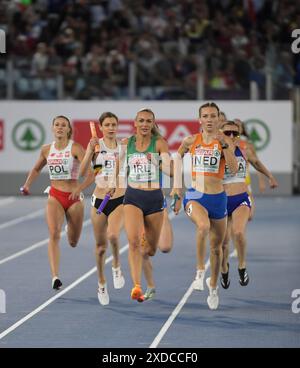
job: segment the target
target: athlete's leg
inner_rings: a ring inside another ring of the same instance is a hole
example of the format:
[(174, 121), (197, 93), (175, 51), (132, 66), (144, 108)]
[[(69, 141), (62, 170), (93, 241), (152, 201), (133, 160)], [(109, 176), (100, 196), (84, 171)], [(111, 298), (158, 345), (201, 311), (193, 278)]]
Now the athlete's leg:
[(97, 211), (95, 207), (91, 207), (91, 219), (93, 226), (94, 235), (96, 243), (95, 250), (96, 263), (97, 267), (98, 275), (98, 282), (103, 285), (106, 282), (104, 270), (105, 266), (105, 261), (107, 245), (107, 217), (103, 213), (99, 215), (95, 212)]
[(198, 203), (194, 201), (189, 201), (186, 206), (186, 213), (196, 225), (196, 249), (197, 267), (195, 279), (193, 283), (193, 287), (195, 290), (202, 291), (204, 290), (205, 268), (206, 249), (206, 245), (207, 237), (209, 232), (210, 224), (207, 211), (203, 206)]
[(210, 219), (211, 224), (210, 233), (210, 253), (211, 275), (210, 284), (212, 288), (216, 288), (221, 266), (222, 260), (222, 246), (226, 232), (227, 222), (227, 217), (221, 219)]
[(146, 253), (150, 256), (154, 256), (156, 252), (161, 232), (163, 219), (163, 212), (161, 211), (162, 212), (158, 212), (145, 216), (144, 219), (145, 237), (147, 241), (146, 244), (146, 249), (147, 247)]
[(246, 268), (246, 236), (245, 234), (250, 212), (249, 207), (244, 205), (239, 207), (232, 213), (232, 224), (233, 238), (238, 254), (239, 269)]
[(77, 244), (82, 230), (82, 226), (84, 217), (84, 205), (82, 201), (79, 201), (70, 206), (66, 212), (66, 216), (68, 229), (67, 234), (69, 243), (72, 247), (76, 247)]
[(60, 257), (59, 240), (60, 242), (60, 234), (63, 223), (64, 222), (65, 212), (62, 206), (58, 201), (58, 200), (53, 197), (49, 197), (47, 201), (46, 212), (46, 219), (49, 231), (49, 237), (48, 254), (52, 278), (58, 277)]
[(248, 192), (251, 203), (251, 207), (249, 217), (249, 221), (251, 221), (253, 219), (255, 212), (256, 207), (254, 197), (252, 191), (251, 186), (248, 186)]
[(113, 268), (117, 268), (120, 267), (119, 250), (119, 239), (120, 233), (124, 223), (123, 212), (123, 205), (120, 205), (109, 215), (108, 220), (107, 237), (110, 243), (112, 250), (113, 259), (112, 264)]
[(222, 259), (221, 272), (223, 273), (227, 273), (228, 271), (228, 266), (230, 247), (231, 233), (232, 223), (231, 216), (229, 216), (227, 222), (227, 227), (225, 237), (222, 246)]
[[(172, 249), (173, 243), (173, 232), (171, 224), (169, 218), (167, 209), (164, 209), (163, 214), (163, 222), (159, 239), (158, 244), (158, 248), (164, 253), (168, 253)], [(155, 285), (153, 277), (153, 268), (151, 258), (146, 254), (146, 250), (148, 247), (146, 238), (142, 240), (143, 265), (143, 270), (147, 285), (148, 288), (151, 289), (155, 288)]]
[(164, 253), (166, 253), (170, 252), (173, 246), (173, 231), (171, 223), (169, 219), (168, 210), (165, 208), (163, 212), (163, 222), (159, 239), (158, 244), (158, 248)]
[(196, 251), (197, 257), (197, 270), (205, 271), (206, 244), (206, 240), (209, 232), (210, 227), (210, 223), (207, 210), (202, 206), (198, 203), (194, 201), (189, 201), (186, 206), (186, 213), (195, 224), (197, 228), (196, 231), (196, 241), (197, 247)]
[(145, 222), (145, 231), (143, 235), (142, 244), (143, 268), (144, 275), (147, 283), (147, 289), (142, 299), (138, 299), (140, 301), (154, 298), (155, 292), (155, 286), (153, 276), (153, 268), (151, 258), (155, 253), (157, 248), (156, 244), (159, 240), (162, 229), (160, 228), (162, 221), (161, 219), (164, 215), (160, 212), (154, 214), (146, 216), (144, 220)]
[(142, 232), (144, 227), (144, 219), (142, 210), (135, 206), (128, 204), (124, 205), (124, 223), (126, 232), (129, 244), (129, 248), (128, 257), (131, 274), (132, 280), (134, 285), (141, 285), (142, 261), (142, 256), (140, 248), (142, 236)]
[(123, 210), (123, 205), (119, 205), (108, 217), (107, 237), (112, 249), (113, 260), (112, 263), (112, 270), (114, 289), (121, 289), (125, 284), (125, 280), (122, 274), (120, 264), (120, 254), (119, 256), (120, 248), (120, 244), (119, 239), (120, 233), (124, 223)]
[(147, 285), (148, 288), (155, 288), (155, 284), (153, 276), (153, 267), (152, 263), (151, 258), (148, 254), (143, 254), (143, 270), (145, 278)]

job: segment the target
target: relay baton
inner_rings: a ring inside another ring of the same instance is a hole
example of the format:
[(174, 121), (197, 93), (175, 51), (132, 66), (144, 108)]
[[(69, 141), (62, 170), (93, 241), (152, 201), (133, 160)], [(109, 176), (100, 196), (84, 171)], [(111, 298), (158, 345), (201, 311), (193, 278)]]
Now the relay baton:
[(98, 209), (96, 213), (99, 214), (101, 214), (107, 204), (110, 199), (110, 195), (108, 194), (106, 194)]
[[(90, 128), (91, 134), (93, 138), (97, 138), (97, 134), (95, 124), (94, 122), (90, 121)], [(100, 151), (100, 147), (98, 143), (95, 147), (95, 153), (99, 153)]]
[(173, 211), (175, 210), (175, 208), (177, 200), (179, 200), (180, 197), (175, 193), (175, 194), (172, 201), (170, 206)]

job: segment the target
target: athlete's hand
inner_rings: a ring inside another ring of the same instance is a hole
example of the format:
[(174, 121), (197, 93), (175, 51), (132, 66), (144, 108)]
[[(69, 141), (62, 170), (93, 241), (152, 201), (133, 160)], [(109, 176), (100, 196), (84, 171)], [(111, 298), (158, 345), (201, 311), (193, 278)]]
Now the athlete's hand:
[(159, 166), (160, 162), (158, 158), (155, 156), (158, 156), (152, 153), (148, 152), (147, 155), (147, 159), (149, 163), (150, 161), (152, 165), (153, 164), (155, 166)]
[(98, 144), (99, 146), (99, 139), (96, 137), (92, 137), (90, 140), (89, 145), (88, 143), (88, 148), (86, 148), (90, 151), (89, 152), (93, 153), (95, 152), (95, 148)]
[(68, 198), (70, 200), (75, 200), (80, 199), (81, 194), (81, 190), (79, 188), (75, 188), (77, 189), (74, 189), (71, 193)]
[(29, 190), (29, 186), (23, 185), (24, 186), (20, 187), (20, 191), (21, 195), (24, 195), (25, 196), (30, 194)]
[(274, 177), (272, 175), (269, 179), (269, 185), (271, 189), (273, 189), (277, 187), (278, 187), (278, 183)]
[(111, 196), (109, 197), (113, 197), (114, 193), (115, 195), (116, 188), (109, 188), (107, 192), (104, 194), (109, 195)]
[(225, 136), (223, 132), (219, 129), (215, 136), (216, 139), (219, 140), (220, 144), (222, 145), (227, 144), (232, 145), (232, 141), (229, 137)]
[(170, 196), (174, 198), (173, 199), (171, 204), (171, 208), (175, 214), (176, 216), (179, 213), (182, 205), (182, 197), (181, 192), (179, 189), (175, 189), (175, 188), (171, 191)]

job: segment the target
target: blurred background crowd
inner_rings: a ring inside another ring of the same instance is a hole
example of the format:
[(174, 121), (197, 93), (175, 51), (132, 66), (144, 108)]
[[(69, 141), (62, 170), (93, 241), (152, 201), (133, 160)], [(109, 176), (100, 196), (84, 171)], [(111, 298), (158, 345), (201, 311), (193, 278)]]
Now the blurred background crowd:
[(52, 100), (61, 98), (68, 99), (195, 99), (201, 97), (205, 99), (250, 99), (251, 82), (255, 82), (258, 99), (268, 99), (268, 85), (274, 99), (290, 99), (295, 86), (300, 85), (300, 58), (291, 52), (292, 30), (300, 27), (300, 2), (287, 0), (123, 0), (29, 0), (0, 1), (0, 26), (7, 34), (7, 53), (0, 56), (0, 98)]

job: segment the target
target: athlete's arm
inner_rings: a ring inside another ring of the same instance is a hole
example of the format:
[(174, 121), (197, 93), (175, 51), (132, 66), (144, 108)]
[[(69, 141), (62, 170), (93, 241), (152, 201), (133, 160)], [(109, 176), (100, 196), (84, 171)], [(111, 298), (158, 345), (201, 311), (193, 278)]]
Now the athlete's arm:
[(87, 172), (90, 167), (91, 162), (95, 154), (96, 155), (98, 154), (96, 153), (95, 152), (95, 148), (98, 143), (99, 145), (98, 138), (91, 138), (86, 150), (84, 156), (80, 162), (81, 162), (79, 171), (79, 175), (81, 176), (85, 176)]
[[(258, 180), (259, 190), (262, 194), (264, 192), (266, 188), (265, 181), (265, 176), (261, 172), (257, 171)], [(252, 142), (247, 141), (246, 150), (246, 152), (250, 152), (250, 156), (252, 152), (255, 157), (256, 155), (256, 151), (254, 146)]]
[(183, 159), (184, 155), (188, 152), (194, 143), (197, 135), (192, 135), (184, 138), (179, 148), (178, 149), (177, 153), (173, 159), (174, 165), (173, 163), (174, 179), (173, 184), (173, 188), (170, 194), (174, 200), (176, 196), (178, 197), (174, 210), (175, 214), (179, 214), (178, 213), (181, 207), (182, 196), (183, 178)]
[(111, 197), (113, 196), (116, 190), (117, 186), (117, 179), (119, 176), (121, 166), (122, 167), (124, 167), (125, 159), (126, 161), (127, 147), (128, 139), (126, 138), (121, 140), (121, 147), (119, 156), (117, 160), (116, 159), (116, 164), (114, 170), (114, 174), (113, 172), (112, 178), (108, 184), (108, 190), (106, 191), (106, 195), (108, 195)]
[(167, 175), (171, 177), (173, 177), (174, 174), (173, 161), (171, 158), (168, 145), (165, 139), (161, 138), (157, 140), (156, 146), (156, 150), (159, 152), (161, 161), (161, 168), (163, 172)]
[(195, 141), (196, 137), (196, 135), (191, 135), (193, 136), (189, 136), (185, 138), (184, 138), (179, 148), (178, 149), (177, 153), (182, 157), (187, 153)]
[[(81, 192), (88, 187), (94, 182), (94, 176), (92, 171), (90, 167), (88, 167), (85, 173), (84, 177), (85, 177), (83, 182), (78, 184), (78, 186), (74, 190), (70, 196), (70, 199), (74, 199), (79, 197)], [(72, 148), (72, 156), (79, 160), (79, 162), (82, 162), (85, 156), (85, 152), (83, 148), (80, 144), (76, 143), (73, 143)]]
[(255, 169), (256, 170), (265, 175), (269, 180), (269, 184), (272, 189), (277, 187), (278, 185), (277, 181), (276, 180), (271, 173), (263, 164), (259, 159), (257, 155), (254, 150), (248, 149), (247, 150), (247, 158), (250, 163)]
[(49, 152), (51, 144), (46, 144), (48, 145), (43, 145), (40, 152), (40, 155), (32, 170), (30, 171), (24, 184), (23, 187), (28, 193), (31, 185), (36, 179), (39, 175), (42, 169), (46, 166), (47, 162), (47, 156)]
[(257, 170), (258, 184), (260, 193), (264, 193), (266, 188), (265, 179), (264, 175), (258, 171)]
[(224, 157), (227, 165), (231, 173), (234, 175), (237, 173), (238, 169), (238, 165), (236, 157), (234, 153), (235, 149), (236, 146), (235, 146), (230, 138), (224, 135), (224, 134), (220, 129), (216, 135), (216, 139), (218, 139), (222, 147), (222, 154)]
[(127, 150), (128, 140), (130, 139), (126, 138), (122, 138), (124, 139), (121, 139), (121, 146), (119, 160), (117, 160), (117, 175), (119, 175), (120, 168), (123, 168), (126, 160)]

